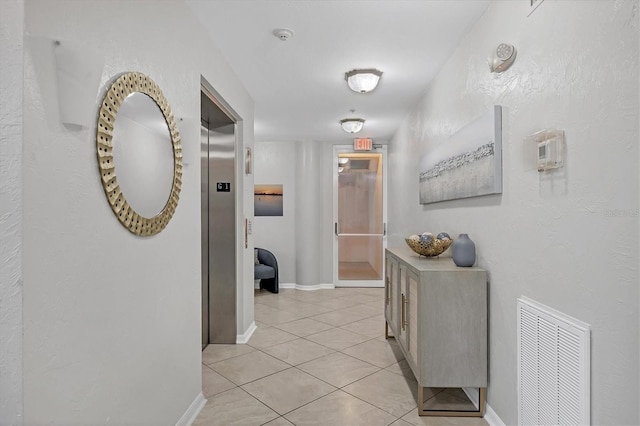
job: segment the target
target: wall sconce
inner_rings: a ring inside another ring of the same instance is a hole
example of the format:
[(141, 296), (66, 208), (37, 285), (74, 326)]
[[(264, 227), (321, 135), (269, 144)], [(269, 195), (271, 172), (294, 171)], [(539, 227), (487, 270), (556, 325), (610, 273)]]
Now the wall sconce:
[(383, 72), (375, 69), (363, 69), (359, 70), (355, 69), (345, 73), (345, 79), (347, 82), (350, 89), (359, 93), (366, 93), (375, 89)]
[(362, 130), (365, 120), (358, 118), (352, 118), (340, 120), (340, 123), (343, 130), (348, 133), (356, 133)]
[(515, 60), (517, 52), (514, 46), (510, 44), (504, 43), (500, 43), (496, 49), (492, 58), (488, 60), (489, 68), (492, 73), (500, 73), (504, 71), (510, 67)]

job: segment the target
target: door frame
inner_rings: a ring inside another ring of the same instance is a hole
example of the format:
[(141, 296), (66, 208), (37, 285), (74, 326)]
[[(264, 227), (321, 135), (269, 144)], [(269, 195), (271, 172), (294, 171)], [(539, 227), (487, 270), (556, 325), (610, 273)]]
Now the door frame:
[[(242, 244), (242, 234), (244, 230), (242, 210), (243, 206), (242, 202), (244, 171), (244, 147), (242, 125), (243, 121), (241, 117), (212, 85), (201, 74), (200, 79), (200, 93), (205, 95), (215, 106), (229, 118), (233, 125), (234, 143), (234, 194), (235, 248), (235, 256), (233, 292), (234, 296), (234, 313), (233, 326), (235, 330), (235, 340), (228, 343), (237, 343), (238, 335), (241, 321), (240, 314), (244, 309), (242, 286), (244, 255), (244, 244)], [(206, 311), (208, 316), (206, 330), (208, 343), (204, 343), (205, 323), (201, 320), (202, 350), (208, 345), (217, 342), (211, 342), (211, 330), (212, 314), (209, 306)], [(204, 265), (201, 264), (201, 281), (205, 279), (202, 270)], [(204, 310), (204, 300), (201, 300), (201, 309)], [(205, 232), (201, 225), (200, 233)], [(202, 114), (202, 104), (199, 110)], [(201, 200), (201, 215), (202, 213), (202, 198)], [(203, 155), (201, 146), (201, 156)]]
[(333, 238), (333, 251), (332, 255), (333, 263), (333, 277), (334, 287), (369, 287), (384, 288), (385, 272), (384, 251), (387, 246), (387, 193), (388, 171), (387, 145), (375, 145), (371, 153), (378, 153), (382, 155), (382, 159), (383, 201), (383, 224), (384, 234), (382, 238), (382, 268), (380, 280), (339, 280), (339, 273), (338, 244), (338, 238), (335, 234), (333, 224), (338, 223), (338, 204), (339, 200), (338, 193), (338, 155), (350, 153), (357, 154), (365, 154), (368, 152), (362, 151), (354, 151), (352, 145), (334, 145), (333, 150), (333, 155), (331, 163), (333, 182), (332, 186), (333, 208), (332, 234)]

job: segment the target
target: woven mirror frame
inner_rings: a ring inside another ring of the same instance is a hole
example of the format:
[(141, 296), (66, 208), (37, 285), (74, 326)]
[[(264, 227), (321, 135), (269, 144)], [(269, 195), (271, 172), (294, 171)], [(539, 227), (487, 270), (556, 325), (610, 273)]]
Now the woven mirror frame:
[[(150, 236), (161, 232), (167, 225), (171, 219), (177, 206), (181, 189), (182, 169), (182, 151), (180, 135), (167, 100), (158, 85), (149, 77), (141, 73), (129, 72), (120, 76), (112, 83), (103, 100), (99, 112), (96, 138), (98, 163), (101, 180), (107, 199), (114, 213), (122, 225), (134, 234), (141, 236)], [(136, 92), (143, 93), (150, 97), (160, 109), (168, 126), (173, 150), (173, 185), (167, 202), (159, 214), (151, 218), (140, 215), (130, 206), (122, 192), (116, 176), (116, 169), (113, 159), (113, 135), (114, 127), (119, 108), (128, 96)]]

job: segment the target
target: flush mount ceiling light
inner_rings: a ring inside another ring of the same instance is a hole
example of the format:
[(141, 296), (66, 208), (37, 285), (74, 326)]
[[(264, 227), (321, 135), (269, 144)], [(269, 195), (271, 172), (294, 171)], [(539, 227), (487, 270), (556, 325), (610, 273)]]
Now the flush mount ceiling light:
[(358, 118), (350, 118), (346, 119), (340, 120), (340, 123), (343, 130), (348, 133), (356, 133), (362, 130), (365, 120)]
[(375, 89), (383, 72), (375, 69), (355, 69), (345, 73), (345, 78), (351, 90), (360, 93), (366, 93)]

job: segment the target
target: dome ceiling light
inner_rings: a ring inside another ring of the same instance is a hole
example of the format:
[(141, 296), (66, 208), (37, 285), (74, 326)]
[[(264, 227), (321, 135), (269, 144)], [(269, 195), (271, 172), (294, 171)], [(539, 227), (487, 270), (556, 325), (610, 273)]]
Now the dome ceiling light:
[(343, 130), (348, 133), (356, 133), (362, 130), (365, 120), (358, 118), (351, 118), (347, 119), (343, 119), (339, 121)]
[(350, 89), (359, 93), (366, 93), (375, 89), (381, 77), (382, 72), (376, 69), (355, 69), (345, 73), (345, 79), (347, 82)]

